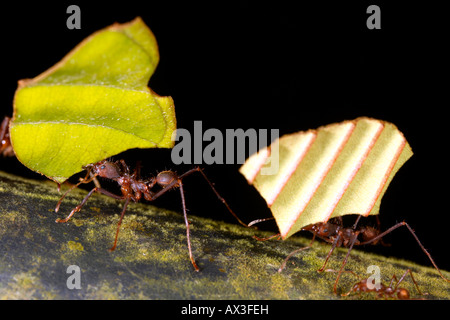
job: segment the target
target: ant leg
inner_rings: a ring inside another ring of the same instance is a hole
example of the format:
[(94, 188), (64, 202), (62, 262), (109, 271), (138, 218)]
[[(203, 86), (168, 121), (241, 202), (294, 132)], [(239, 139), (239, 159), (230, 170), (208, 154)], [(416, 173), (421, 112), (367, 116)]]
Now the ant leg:
[(361, 244), (359, 245), (363, 245), (371, 243), (378, 240), (396, 229), (402, 226), (406, 226), (417, 242), (422, 250), (428, 257), (431, 262), (440, 275), (442, 279), (443, 279), (448, 282), (450, 282), (450, 280), (446, 278), (445, 277), (437, 266), (436, 264), (429, 253), (425, 248), (420, 241), (412, 228), (404, 221), (398, 223), (375, 237), (367, 241), (359, 243)]
[(117, 226), (115, 238), (113, 246), (108, 250), (110, 251), (114, 251), (116, 247), (119, 233), (120, 227), (125, 213), (130, 200), (130, 197), (127, 197), (125, 202), (124, 205), (119, 221)]
[[(79, 205), (72, 210), (68, 216), (64, 219), (57, 218), (55, 221), (55, 222), (60, 223), (65, 223), (72, 217), (74, 213), (80, 211), (82, 207), (87, 201), (88, 199), (93, 193), (97, 191), (97, 188), (95, 188), (90, 191)], [(59, 207), (60, 201), (57, 206), (58, 211), (59, 209)], [(63, 198), (65, 196), (64, 194)], [(61, 198), (60, 202), (62, 200)]]
[(178, 184), (180, 188), (181, 197), (184, 217), (186, 227), (187, 241), (189, 254), (191, 262), (193, 266), (197, 272), (200, 270), (195, 261), (193, 257), (192, 252), (190, 238), (190, 232), (189, 223), (186, 210), (185, 200), (183, 186), (181, 180), (182, 179), (179, 179)]
[[(67, 190), (60, 199), (57, 204), (55, 208), (55, 212), (58, 212), (61, 204), (63, 200), (69, 192), (76, 188), (81, 184), (84, 183), (84, 184), (88, 183), (92, 181), (96, 178), (96, 175), (90, 174), (93, 173), (89, 170), (90, 171), (86, 174), (85, 178), (80, 179), (80, 182), (74, 185)], [(88, 176), (90, 176), (89, 180), (88, 177)], [(97, 185), (96, 186), (97, 188)]]
[[(187, 176), (185, 174), (175, 179), (158, 192), (152, 195), (146, 200), (152, 201), (156, 199), (162, 195), (166, 192), (177, 186), (180, 188), (180, 192), (181, 196), (183, 213), (186, 227), (187, 241), (189, 254), (191, 262), (196, 272), (200, 270), (195, 261), (193, 257), (192, 252), (190, 238), (190, 232), (189, 223), (186, 210), (184, 191), (182, 181), (182, 177)], [(189, 174), (196, 171), (190, 169), (187, 173)]]
[[(341, 294), (341, 296), (347, 296), (351, 294), (351, 293), (355, 291), (355, 286), (359, 284), (362, 280), (361, 276), (360, 276), (354, 272), (350, 270), (344, 270), (341, 272), (345, 273), (349, 273), (355, 276), (359, 279), (360, 279), (360, 282), (352, 286), (352, 288), (346, 293)], [(327, 269), (324, 271), (329, 272), (339, 272), (339, 271), (332, 269)], [(360, 290), (359, 293), (360, 295)]]
[[(333, 290), (336, 295), (337, 292), (337, 285), (339, 281), (341, 275), (346, 264), (351, 251), (357, 239), (360, 232), (358, 231), (354, 231), (350, 239), (350, 244), (349, 249), (346, 255), (339, 271), (334, 285)], [(323, 267), (317, 271), (323, 271), (324, 268), (332, 252), (335, 248), (337, 242), (341, 235), (339, 232), (338, 236), (333, 244), (333, 246), (329, 253)], [(355, 230), (358, 224), (361, 217), (361, 215), (359, 215), (356, 220), (352, 228), (354, 230)]]
[[(195, 172), (200, 172), (205, 179), (208, 183), (216, 195), (226, 206), (230, 212), (242, 225), (247, 226), (245, 223), (243, 223), (231, 209), (223, 198), (219, 194), (216, 190), (213, 185), (199, 167), (197, 167), (192, 169), (177, 177), (174, 177), (171, 182), (166, 185), (164, 185), (162, 189), (154, 194), (150, 194), (145, 198), (149, 201), (152, 201), (158, 198), (165, 193), (173, 188), (178, 187), (180, 188), (181, 197), (182, 201), (183, 212), (186, 226), (187, 234), (187, 238), (189, 254), (192, 264), (197, 272), (200, 270), (195, 262), (194, 258), (193, 258), (190, 240), (190, 235), (189, 222), (187, 216), (185, 201), (184, 191), (182, 181), (185, 177)], [(154, 185), (155, 180), (152, 184)]]
[(180, 180), (189, 175), (195, 172), (200, 172), (201, 174), (208, 183), (211, 188), (221, 202), (226, 206), (228, 210), (236, 219), (240, 224), (246, 227), (250, 227), (242, 221), (233, 211), (229, 206), (223, 197), (220, 196), (220, 195), (214, 187), (211, 181), (209, 180), (200, 167), (196, 167), (192, 169), (191, 169), (180, 176), (179, 177)]
[(295, 250), (288, 255), (283, 262), (278, 270), (279, 274), (285, 268), (288, 260), (293, 256), (299, 252), (307, 249), (311, 248), (313, 243), (315, 239), (316, 234), (314, 231), (313, 236), (313, 237), (311, 241), (308, 245), (308, 246), (300, 248), (296, 250)]
[[(395, 290), (397, 289), (399, 285), (404, 279), (407, 275), (409, 273), (414, 284), (416, 288), (416, 289), (420, 295), (424, 295), (423, 294), (420, 290), (418, 285), (415, 279), (414, 279), (412, 271), (409, 269), (407, 269), (400, 279), (401, 280), (398, 280), (394, 289)], [(392, 287), (392, 284), (395, 277), (395, 280), (397, 280), (395, 275), (394, 275), (391, 280), (390, 287)]]
[[(397, 280), (396, 289), (397, 287), (400, 282), (396, 277), (396, 275), (394, 274), (391, 279), (389, 286), (389, 288), (392, 288), (392, 284), (393, 284), (394, 280), (394, 278), (396, 282)], [(401, 277), (401, 279), (402, 281), (406, 273)], [(408, 268), (407, 272), (409, 270)]]
[(61, 219), (59, 218), (55, 220), (55, 222), (60, 223), (65, 223), (72, 217), (74, 213), (79, 212), (83, 206), (94, 192), (99, 192), (105, 195), (109, 196), (113, 198), (121, 200), (125, 198), (122, 196), (118, 196), (104, 189), (99, 188), (95, 187), (89, 192), (78, 206), (74, 208), (71, 212), (65, 219)]
[(332, 244), (332, 246), (327, 256), (323, 265), (320, 269), (316, 270), (319, 272), (323, 272), (326, 266), (331, 255), (335, 249), (339, 240), (340, 240), (341, 236), (340, 232)]
[(5, 137), (8, 130), (8, 126), (10, 122), (10, 117), (5, 117), (2, 121), (2, 122), (0, 126), (0, 139), (3, 139)]
[(90, 178), (91, 177), (94, 184), (97, 188), (101, 188), (101, 185), (96, 176), (96, 175), (91, 172), (90, 174)]
[[(342, 244), (342, 239), (341, 241), (342, 233), (340, 232), (338, 232), (338, 234), (335, 240), (333, 241), (332, 246), (327, 256), (323, 265), (320, 269), (316, 270), (319, 272), (323, 272), (326, 266), (331, 255), (337, 246), (340, 247)], [(342, 217), (338, 217), (340, 224), (341, 229), (343, 224)], [(332, 242), (328, 239), (322, 238), (324, 240), (330, 243)], [(355, 227), (359, 220), (359, 216), (357, 220), (355, 223), (354, 227)]]
[(352, 236), (350, 245), (347, 253), (342, 264), (337, 277), (334, 285), (333, 290), (336, 295), (337, 292), (337, 285), (339, 281), (341, 275), (349, 257), (351, 251), (358, 237), (359, 233), (359, 231), (356, 231)]
[(255, 224), (266, 221), (271, 220), (275, 219), (273, 218), (275, 217), (271, 217), (267, 218), (257, 219), (250, 222), (247, 226), (249, 227)]
[[(362, 216), (363, 215), (358, 215), (358, 216), (352, 228), (354, 230), (356, 230), (357, 224), (358, 226), (359, 221)], [(378, 222), (379, 224), (379, 219)], [(378, 219), (378, 216), (377, 217)]]

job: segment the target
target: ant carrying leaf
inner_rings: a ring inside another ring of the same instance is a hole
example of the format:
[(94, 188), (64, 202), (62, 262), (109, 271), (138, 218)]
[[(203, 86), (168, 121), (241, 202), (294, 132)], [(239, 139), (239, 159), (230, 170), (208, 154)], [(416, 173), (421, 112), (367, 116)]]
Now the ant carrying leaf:
[[(403, 226), (405, 226), (412, 235), (422, 250), (428, 257), (432, 264), (438, 272), (442, 279), (448, 282), (450, 281), (443, 274), (429, 253), (422, 244), (412, 228), (404, 221), (398, 223), (383, 232), (380, 231), (380, 224), (377, 216), (378, 228), (367, 226), (358, 226), (359, 220), (363, 216), (359, 215), (352, 227), (344, 227), (342, 217), (332, 219), (325, 223), (321, 222), (304, 227), (302, 231), (309, 231), (313, 233), (312, 239), (308, 246), (297, 249), (289, 254), (279, 268), (278, 272), (281, 272), (286, 266), (288, 260), (296, 254), (302, 251), (310, 248), (317, 237), (331, 244), (332, 245), (321, 268), (316, 271), (323, 272), (325, 269), (329, 259), (334, 251), (336, 247), (347, 247), (348, 251), (343, 261), (334, 285), (333, 291), (337, 293), (337, 285), (354, 245), (355, 246), (373, 244), (373, 245), (380, 244), (386, 245), (382, 238), (386, 235)], [(249, 227), (258, 222), (269, 220), (270, 219), (261, 219), (250, 222)], [(277, 235), (264, 239), (257, 238), (257, 240), (266, 240), (280, 235)]]
[[(378, 228), (357, 226), (361, 216), (378, 215), (382, 199), (391, 181), (400, 168), (413, 154), (411, 147), (404, 136), (394, 124), (386, 121), (364, 117), (323, 126), (314, 130), (302, 131), (282, 136), (266, 148), (251, 156), (240, 169), (246, 180), (258, 190), (270, 209), (280, 231), (279, 238), (286, 239), (299, 231), (309, 231), (314, 234), (310, 245), (292, 252), (283, 263), (279, 271), (285, 267), (287, 260), (297, 252), (310, 248), (316, 236), (332, 245), (323, 265), (318, 271), (323, 271), (334, 249), (342, 246), (348, 248), (348, 252), (343, 262), (334, 285), (334, 292), (353, 246), (382, 243), (382, 238), (387, 234), (403, 226), (407, 228), (444, 280), (449, 281), (442, 273), (411, 227), (405, 222), (400, 222), (383, 232)], [(268, 154), (278, 154), (279, 162), (279, 171), (273, 175), (262, 174), (267, 165)], [(353, 227), (344, 227), (341, 216), (359, 214)], [(252, 225), (269, 219), (258, 219), (248, 225)]]
[[(110, 250), (111, 251), (115, 250), (117, 243), (120, 227), (128, 205), (130, 201), (138, 202), (143, 198), (148, 201), (152, 201), (157, 199), (168, 191), (176, 188), (180, 188), (182, 206), (186, 228), (189, 257), (196, 272), (200, 270), (193, 257), (190, 240), (190, 234), (189, 223), (186, 210), (184, 191), (182, 180), (193, 173), (198, 172), (202, 175), (218, 198), (241, 225), (246, 226), (231, 209), (223, 197), (221, 197), (200, 167), (195, 167), (180, 175), (172, 171), (162, 171), (157, 176), (146, 179), (140, 178), (140, 166), (138, 165), (132, 174), (124, 160), (113, 162), (104, 160), (97, 163), (86, 166), (87, 174), (75, 185), (70, 188), (61, 198), (57, 204), (55, 211), (58, 212), (61, 204), (65, 196), (73, 189), (80, 185), (92, 182), (97, 176), (112, 180), (118, 183), (121, 189), (122, 195), (117, 195), (109, 191), (98, 186), (94, 187), (85, 197), (78, 206), (75, 207), (66, 218), (55, 220), (59, 223), (65, 223), (72, 217), (74, 213), (79, 212), (84, 205), (93, 193), (97, 192), (116, 199), (125, 201), (117, 227), (114, 243)], [(153, 188), (160, 187), (155, 191)]]

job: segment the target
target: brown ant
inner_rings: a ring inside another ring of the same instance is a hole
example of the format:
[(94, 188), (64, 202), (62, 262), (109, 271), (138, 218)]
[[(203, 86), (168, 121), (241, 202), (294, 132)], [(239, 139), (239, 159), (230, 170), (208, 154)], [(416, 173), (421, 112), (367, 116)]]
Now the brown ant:
[[(342, 296), (348, 296), (352, 293), (358, 293), (359, 295), (363, 292), (365, 293), (372, 292), (376, 293), (377, 298), (405, 300), (411, 300), (410, 293), (406, 288), (399, 287), (400, 284), (405, 278), (409, 273), (412, 280), (419, 295), (424, 295), (420, 290), (411, 270), (407, 269), (398, 281), (397, 278), (394, 274), (390, 282), (389, 286), (384, 285), (382, 282), (377, 285), (372, 283), (370, 278), (366, 279), (363, 279), (359, 276), (353, 272), (348, 270), (343, 271), (354, 275), (361, 279), (359, 282), (353, 285), (351, 289), (346, 293), (340, 295)], [(331, 272), (336, 272), (336, 270), (328, 269), (324, 271)], [(397, 282), (393, 288), (394, 279)]]
[[(301, 229), (312, 232), (313, 236), (309, 245), (298, 249), (290, 253), (279, 268), (278, 272), (281, 272), (285, 267), (288, 260), (294, 255), (301, 251), (311, 248), (316, 237), (332, 244), (331, 248), (327, 255), (323, 266), (316, 271), (323, 272), (331, 255), (336, 247), (347, 247), (348, 251), (344, 259), (335, 282), (333, 289), (336, 294), (337, 290), (337, 285), (354, 245), (379, 244), (387, 245), (382, 240), (383, 237), (398, 228), (404, 226), (410, 231), (422, 250), (427, 256), (440, 275), (443, 280), (450, 282), (444, 276), (434, 261), (429, 253), (422, 244), (412, 228), (404, 221), (398, 223), (383, 232), (379, 231), (379, 221), (377, 216), (378, 229), (368, 226), (362, 226), (357, 229), (357, 225), (362, 215), (359, 215), (355, 223), (351, 228), (343, 226), (342, 216), (329, 221), (309, 225)], [(259, 222), (268, 220), (273, 218), (255, 220), (249, 223), (249, 226)], [(280, 235), (278, 234), (265, 239), (257, 238), (257, 240), (266, 240)]]
[[(144, 180), (140, 178), (140, 166), (138, 165), (132, 174), (123, 159), (118, 162), (112, 162), (104, 160), (97, 163), (86, 166), (87, 173), (85, 177), (80, 179), (80, 182), (70, 188), (61, 198), (57, 204), (55, 211), (58, 212), (62, 201), (68, 192), (80, 185), (93, 181), (97, 176), (115, 181), (119, 184), (122, 194), (120, 196), (110, 192), (98, 186), (94, 187), (85, 197), (77, 207), (75, 207), (65, 219), (57, 219), (56, 222), (63, 223), (67, 222), (72, 216), (76, 212), (80, 211), (83, 206), (94, 192), (98, 192), (118, 200), (125, 200), (125, 201), (117, 227), (114, 243), (110, 250), (111, 252), (116, 248), (120, 226), (130, 200), (136, 202), (140, 201), (142, 197), (148, 201), (153, 201), (168, 191), (178, 187), (180, 189), (182, 205), (187, 234), (187, 240), (189, 256), (195, 271), (200, 271), (193, 257), (191, 247), (190, 238), (189, 223), (186, 211), (185, 200), (182, 180), (186, 177), (195, 172), (199, 172), (208, 183), (220, 201), (222, 201), (232, 215), (237, 219), (240, 224), (247, 227), (247, 225), (239, 219), (226, 202), (224, 198), (221, 197), (200, 167), (195, 167), (180, 175), (172, 171), (162, 171), (157, 176)], [(159, 190), (153, 192), (152, 189), (158, 185)]]

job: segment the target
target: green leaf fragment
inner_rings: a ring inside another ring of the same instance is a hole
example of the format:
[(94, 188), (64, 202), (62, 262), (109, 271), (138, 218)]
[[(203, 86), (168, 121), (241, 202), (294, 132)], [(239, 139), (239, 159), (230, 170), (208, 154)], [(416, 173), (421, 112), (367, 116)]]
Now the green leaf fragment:
[[(355, 120), (325, 126), (318, 129), (286, 135), (275, 141), (269, 148), (251, 156), (241, 168), (240, 171), (265, 199), (273, 214), (283, 238), (287, 238), (308, 225), (320, 222), (326, 222), (329, 218), (352, 214), (371, 215), (378, 214), (382, 197), (396, 172), (413, 154), (409, 145), (401, 132), (392, 123), (363, 117)], [(272, 152), (278, 152), (279, 162), (278, 174), (270, 175), (261, 174), (267, 159)]]
[(60, 183), (81, 170), (83, 166), (102, 160), (131, 148), (173, 148), (172, 135), (176, 128), (175, 110), (172, 98), (159, 96), (146, 86), (159, 61), (159, 54), (155, 37), (141, 19), (137, 18), (130, 23), (113, 25), (90, 36), (82, 42), (57, 64), (34, 79), (20, 81), (14, 100), (14, 115), (10, 126), (11, 140), (17, 157), (24, 165)]

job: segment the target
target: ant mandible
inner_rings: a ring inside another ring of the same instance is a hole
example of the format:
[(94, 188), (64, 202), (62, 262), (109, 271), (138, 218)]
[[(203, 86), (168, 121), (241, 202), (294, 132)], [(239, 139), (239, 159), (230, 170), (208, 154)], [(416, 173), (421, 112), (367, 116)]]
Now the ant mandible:
[[(333, 289), (335, 294), (337, 291), (337, 285), (354, 245), (379, 244), (384, 244), (382, 238), (396, 229), (403, 226), (407, 228), (416, 240), (422, 250), (428, 257), (432, 264), (444, 280), (450, 282), (442, 273), (429, 253), (422, 244), (412, 228), (404, 221), (398, 223), (383, 232), (380, 232), (378, 216), (377, 219), (378, 229), (368, 226), (358, 226), (359, 221), (362, 216), (360, 214), (351, 228), (343, 226), (342, 216), (326, 222), (321, 222), (304, 227), (302, 230), (309, 231), (313, 233), (312, 241), (305, 247), (300, 248), (290, 253), (279, 268), (278, 272), (282, 271), (291, 257), (301, 251), (311, 248), (316, 237), (332, 244), (331, 248), (327, 255), (323, 266), (316, 271), (323, 272), (331, 255), (336, 247), (347, 247), (348, 251), (344, 259), (335, 282)], [(249, 226), (262, 221), (268, 220), (273, 218), (261, 219), (250, 222)], [(280, 235), (275, 235), (265, 239), (256, 239), (264, 240)], [(360, 237), (363, 239), (358, 239)]]
[[(168, 191), (178, 187), (180, 189), (182, 205), (187, 234), (187, 240), (189, 255), (192, 264), (196, 271), (200, 270), (193, 257), (190, 240), (190, 236), (189, 223), (186, 211), (185, 200), (182, 180), (193, 173), (198, 172), (202, 175), (218, 198), (227, 208), (240, 224), (247, 227), (230, 208), (225, 199), (221, 197), (200, 167), (195, 167), (180, 175), (172, 171), (162, 171), (155, 177), (144, 180), (140, 178), (140, 166), (138, 165), (132, 174), (123, 159), (118, 162), (112, 162), (104, 160), (97, 163), (86, 166), (87, 174), (80, 182), (70, 188), (61, 198), (57, 204), (55, 211), (58, 212), (62, 201), (68, 192), (82, 184), (88, 183), (94, 180), (97, 176), (115, 181), (120, 185), (122, 196), (117, 195), (106, 190), (97, 185), (88, 193), (78, 206), (74, 208), (66, 218), (55, 220), (59, 223), (65, 223), (72, 217), (74, 213), (79, 212), (83, 206), (94, 192), (101, 193), (112, 198), (125, 201), (117, 227), (114, 243), (110, 250), (111, 251), (115, 250), (117, 243), (120, 227), (125, 213), (130, 200), (136, 202), (140, 201), (142, 197), (148, 201), (153, 201)], [(158, 185), (161, 188), (155, 192), (151, 190)]]
[[(424, 295), (420, 290), (411, 270), (407, 269), (398, 281), (394, 273), (389, 285), (388, 287), (382, 283), (375, 284), (367, 279), (363, 279), (359, 276), (353, 272), (348, 270), (343, 271), (354, 275), (361, 279), (358, 283), (354, 284), (351, 289), (346, 293), (340, 295), (342, 296), (348, 296), (352, 293), (358, 293), (358, 294), (370, 292), (374, 292), (377, 294), (377, 298), (391, 299), (406, 300), (411, 300), (410, 293), (406, 288), (399, 287), (400, 284), (405, 278), (409, 273), (412, 280), (419, 295)], [(324, 271), (331, 272), (336, 272), (336, 270), (328, 269)], [(393, 287), (394, 279), (396, 282), (395, 287)]]

